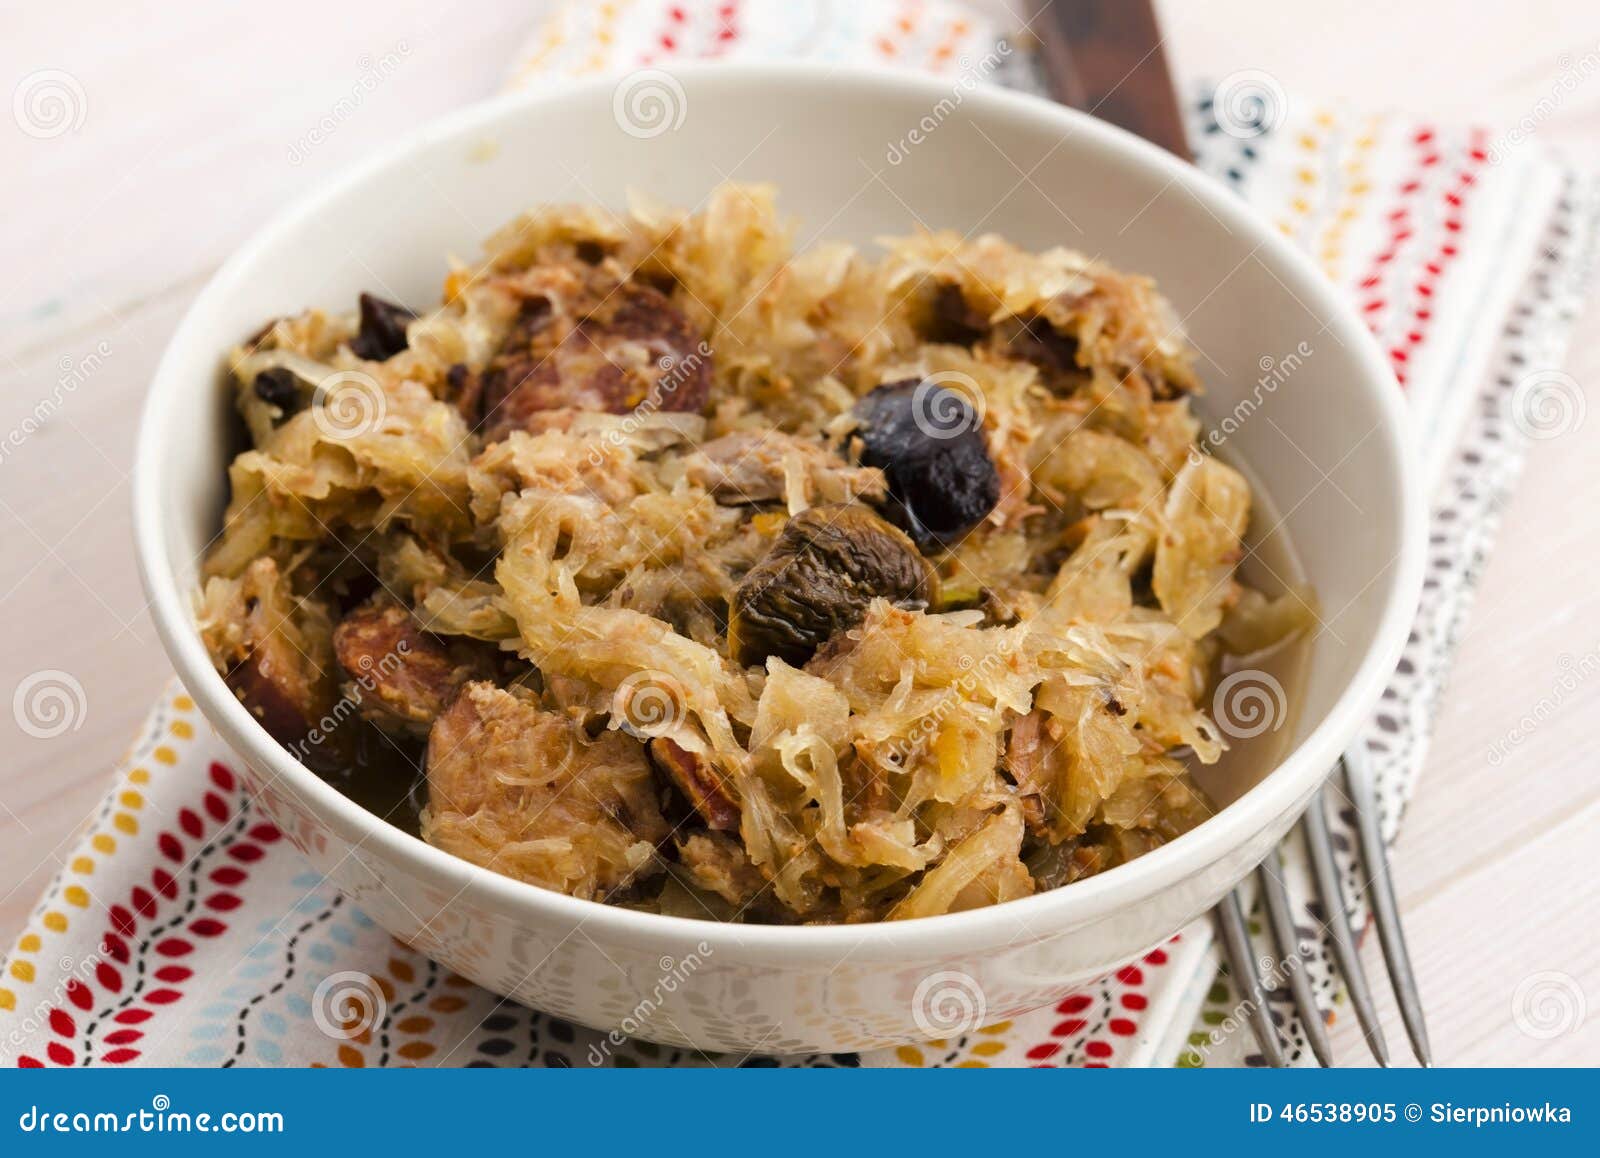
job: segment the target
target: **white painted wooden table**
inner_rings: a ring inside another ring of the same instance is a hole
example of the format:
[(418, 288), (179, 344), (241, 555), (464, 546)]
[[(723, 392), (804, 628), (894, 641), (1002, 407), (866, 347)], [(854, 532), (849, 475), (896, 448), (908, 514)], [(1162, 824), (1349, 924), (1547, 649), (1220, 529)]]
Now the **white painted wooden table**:
[[(0, 940), (9, 941), (105, 785), (106, 774), (169, 673), (136, 579), (128, 523), (128, 482), (137, 414), (149, 373), (187, 303), (228, 252), (285, 201), (420, 121), (494, 92), (508, 51), (530, 28), (538, 3), (473, 4), (470, 24), (450, 23), (450, 6), (411, 2), (281, 0), (271, 11), (230, 6), (41, 5), (5, 0), (0, 5), (0, 83), (7, 91), (41, 70), (65, 70), (82, 87), (82, 125), (53, 139), (33, 139), (0, 115), (0, 616), (0, 695), (42, 668), (69, 671), (84, 685), (88, 707), (80, 728), (49, 740), (31, 737), (0, 711)], [(1600, 1061), (1600, 769), (1588, 731), (1600, 706), (1600, 679), (1556, 691), (1570, 663), (1600, 656), (1600, 413), (1572, 433), (1537, 446), (1487, 572), (1395, 866), (1437, 1055), (1444, 1063), (1575, 1063)], [(1492, 124), (1512, 124), (1544, 105), (1538, 136), (1600, 166), (1600, 10), (1589, 0), (1354, 2), (1263, 5), (1253, 0), (1171, 0), (1161, 6), (1179, 75), (1264, 68), (1297, 92)], [(1564, 972), (1584, 989), (1591, 1013), (1577, 1030), (1546, 1041), (1519, 1031), (1512, 1018), (1512, 994), (1528, 976)], [(1600, 379), (1600, 311), (1591, 306), (1568, 369), (1593, 398)], [(1555, 706), (1504, 763), (1491, 767), (1488, 751), (1545, 699)], [(1347, 1017), (1334, 1044), (1343, 1059), (1365, 1056)], [(101, 353), (76, 389), (59, 389), (64, 369)], [(386, 53), (400, 60), (375, 87), (361, 85)], [(1588, 76), (1552, 102), (1563, 69)], [(1404, 1037), (1383, 992), (1391, 1041)]]

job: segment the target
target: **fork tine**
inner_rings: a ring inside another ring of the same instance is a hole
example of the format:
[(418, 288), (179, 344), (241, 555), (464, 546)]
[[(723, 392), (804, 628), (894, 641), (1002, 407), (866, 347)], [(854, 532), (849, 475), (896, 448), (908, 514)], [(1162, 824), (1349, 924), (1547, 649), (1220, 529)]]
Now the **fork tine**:
[(1343, 760), (1346, 781), (1354, 807), (1366, 871), (1371, 881), (1371, 896), (1374, 918), (1391, 981), (1408, 1035), (1418, 1061), (1424, 1066), (1432, 1066), (1432, 1059), (1420, 998), (1405, 942), (1377, 808), (1372, 763), (1364, 745), (1358, 743), (1345, 753)]
[(1272, 1021), (1250, 946), (1249, 936), (1238, 891), (1234, 890), (1221, 901), (1215, 910), (1230, 973), (1249, 1002), (1249, 1021), (1265, 1059), (1270, 1066), (1281, 1068), (1285, 1065), (1285, 1059), (1275, 1026)]
[(1291, 914), (1290, 899), (1283, 879), (1284, 867), (1280, 848), (1276, 848), (1257, 870), (1262, 885), (1271, 931), (1277, 944), (1279, 960), (1285, 963), (1289, 985), (1301, 1023), (1304, 1027), (1311, 1050), (1322, 1067), (1329, 1068), (1333, 1065), (1331, 1045), (1322, 1013), (1315, 1000)]
[(1357, 950), (1346, 910), (1344, 893), (1334, 861), (1331, 840), (1323, 807), (1323, 799), (1327, 791), (1325, 786), (1312, 801), (1302, 817), (1317, 886), (1326, 914), (1336, 961), (1343, 976), (1366, 1041), (1379, 1064), (1386, 1067), (1389, 1063), (1387, 1045), (1376, 1015), (1371, 993)]

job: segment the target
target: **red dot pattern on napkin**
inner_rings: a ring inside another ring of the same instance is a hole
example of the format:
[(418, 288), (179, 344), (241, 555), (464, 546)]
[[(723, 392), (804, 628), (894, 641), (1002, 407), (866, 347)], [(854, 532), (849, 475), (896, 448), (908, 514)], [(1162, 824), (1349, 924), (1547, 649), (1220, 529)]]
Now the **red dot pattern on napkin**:
[[(1099, 992), (1076, 991), (1058, 1002), (1054, 1011), (1062, 1017), (1051, 1027), (1049, 1039), (1027, 1048), (1024, 1056), (1037, 1068), (1079, 1065), (1088, 1068), (1104, 1068), (1117, 1058), (1119, 1045), (1139, 1036), (1139, 1016), (1148, 1008), (1149, 1000), (1140, 990), (1148, 986), (1150, 977), (1170, 963), (1167, 949), (1159, 947), (1146, 954), (1140, 961), (1124, 966), (1103, 982)], [(1174, 936), (1168, 944), (1181, 940), (1181, 934)]]
[[(1411, 169), (1396, 188), (1396, 203), (1384, 216), (1389, 231), (1385, 244), (1375, 253), (1357, 287), (1359, 308), (1375, 336), (1384, 341), (1388, 324), (1397, 326), (1386, 351), (1397, 380), (1404, 386), (1418, 349), (1425, 341), (1434, 316), (1433, 303), (1445, 274), (1459, 253), (1458, 238), (1465, 226), (1467, 200), (1488, 157), (1484, 132), (1474, 132), (1458, 159), (1443, 153), (1436, 130), (1425, 125), (1414, 132), (1410, 140), (1412, 152)], [(1446, 163), (1455, 165), (1454, 174), (1433, 197), (1437, 203), (1430, 204), (1424, 199), (1434, 171)], [(1418, 221), (1424, 210), (1438, 210), (1437, 231), (1425, 239), (1419, 235)], [(1403, 268), (1410, 277), (1408, 284), (1395, 284)], [(1430, 247), (1419, 254), (1415, 248), (1424, 244)]]
[[(20, 1055), (15, 1062), (19, 1068), (66, 1067), (94, 1062), (124, 1065), (141, 1057), (139, 1044), (149, 1031), (148, 1022), (162, 1010), (181, 1002), (195, 971), (180, 961), (194, 951), (198, 942), (227, 933), (228, 923), (216, 914), (231, 913), (243, 903), (236, 889), (248, 881), (249, 870), (237, 866), (258, 862), (281, 835), (269, 822), (245, 827), (226, 847), (233, 864), (222, 864), (208, 871), (187, 907), (181, 904), (180, 876), (200, 873), (199, 859), (221, 827), (237, 821), (242, 803), (238, 778), (224, 765), (213, 762), (208, 771), (209, 783), (190, 806), (179, 809), (175, 829), (156, 833), (153, 843), (162, 860), (149, 871), (148, 882), (131, 885), (125, 898), (106, 904), (106, 925), (90, 980), (80, 970), (63, 985), (63, 1004), (44, 1013), (44, 1022), (52, 1035), (41, 1056)], [(135, 954), (150, 953), (150, 963), (143, 972), (135, 968)]]

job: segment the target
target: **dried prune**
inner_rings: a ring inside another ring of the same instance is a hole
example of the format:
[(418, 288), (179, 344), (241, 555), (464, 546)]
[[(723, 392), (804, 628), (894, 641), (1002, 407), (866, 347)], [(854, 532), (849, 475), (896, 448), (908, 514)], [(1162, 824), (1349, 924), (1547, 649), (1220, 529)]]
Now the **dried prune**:
[(890, 492), (883, 511), (925, 550), (948, 545), (980, 523), (998, 503), (1001, 489), (998, 472), (989, 453), (979, 414), (963, 393), (931, 380), (910, 379), (878, 386), (859, 401), (856, 410), (860, 462), (883, 470)]
[(937, 578), (932, 568), (906, 535), (863, 506), (853, 504), (813, 507), (790, 519), (766, 556), (746, 574), (731, 600), (727, 635), (729, 656), (747, 667), (774, 655), (792, 664), (803, 664), (828, 638), (859, 623), (872, 599), (883, 598), (897, 604), (932, 603), (937, 596)]
[(1046, 370), (1064, 372), (1077, 370), (1079, 342), (1075, 337), (1061, 333), (1040, 316), (1015, 319), (1015, 328), (1009, 335), (1005, 351), (1013, 356), (1035, 364)]
[(970, 346), (982, 340), (990, 330), (989, 320), (983, 313), (968, 303), (961, 287), (954, 283), (941, 283), (935, 291), (925, 329), (926, 340), (937, 343)]
[(357, 336), (349, 343), (351, 351), (361, 358), (372, 361), (383, 361), (407, 348), (406, 328), (416, 317), (415, 313), (405, 307), (386, 301), (368, 293), (361, 293), (359, 300), (360, 321)]
[(302, 402), (300, 379), (286, 367), (271, 367), (258, 373), (253, 382), (253, 390), (259, 399), (278, 408), (287, 416), (300, 409)]

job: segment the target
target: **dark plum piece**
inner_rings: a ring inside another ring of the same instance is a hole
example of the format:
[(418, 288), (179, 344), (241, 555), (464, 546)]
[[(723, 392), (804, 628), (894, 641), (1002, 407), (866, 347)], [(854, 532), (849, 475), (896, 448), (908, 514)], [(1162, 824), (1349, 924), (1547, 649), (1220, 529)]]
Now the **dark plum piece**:
[(856, 407), (861, 463), (884, 471), (890, 493), (883, 510), (925, 550), (949, 545), (981, 522), (1000, 500), (1000, 479), (987, 447), (980, 417), (964, 394), (932, 381), (910, 379), (881, 385), (862, 398)]
[(360, 319), (358, 334), (349, 344), (351, 349), (358, 357), (372, 361), (384, 361), (407, 348), (406, 326), (417, 317), (415, 313), (404, 307), (363, 292), (359, 297)]
[(261, 400), (280, 409), (286, 417), (301, 409), (302, 399), (299, 378), (286, 367), (271, 367), (258, 373), (253, 382), (253, 391)]
[(790, 519), (766, 556), (744, 577), (729, 606), (728, 655), (746, 667), (776, 656), (796, 666), (804, 663), (829, 638), (860, 623), (871, 600), (881, 597), (897, 604), (933, 603), (937, 592), (937, 576), (909, 538), (862, 504), (814, 506)]
[(982, 340), (991, 329), (987, 315), (969, 304), (960, 285), (953, 283), (941, 283), (934, 294), (925, 333), (927, 340), (938, 343), (965, 346), (971, 346)]
[(1079, 345), (1077, 338), (1060, 332), (1042, 317), (1017, 318), (1018, 327), (1007, 343), (1007, 353), (1045, 369), (1061, 372), (1074, 372), (1080, 370), (1077, 360)]

